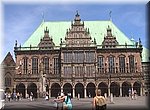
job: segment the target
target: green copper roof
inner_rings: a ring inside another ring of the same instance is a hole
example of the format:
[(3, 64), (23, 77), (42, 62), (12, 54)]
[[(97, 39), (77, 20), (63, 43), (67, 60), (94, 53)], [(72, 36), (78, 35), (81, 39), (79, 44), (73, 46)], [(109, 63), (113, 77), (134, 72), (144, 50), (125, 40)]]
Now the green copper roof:
[[(71, 21), (58, 21), (54, 22), (50, 21), (51, 22), (42, 22), (38, 28), (35, 31), (23, 45), (22, 47), (30, 47), (30, 44), (33, 47), (37, 47), (40, 41), (40, 39), (44, 37), (44, 31), (46, 28), (46, 26), (49, 30), (49, 34), (51, 38), (52, 37), (56, 47), (60, 45), (60, 39), (61, 37), (64, 42), (65, 38), (66, 30), (70, 28), (71, 28)], [(101, 45), (103, 40), (104, 40), (104, 36), (107, 34), (107, 30), (108, 24), (112, 30), (113, 37), (114, 36), (115, 36), (120, 45), (125, 45), (126, 42), (128, 46), (129, 45), (133, 45), (133, 41), (132, 41), (119, 30), (112, 22), (113, 21), (84, 21), (85, 26), (83, 27), (88, 28), (89, 28), (91, 37), (92, 37), (92, 40), (96, 39), (96, 41), (97, 45)], [(148, 60), (149, 54), (149, 50), (143, 47), (142, 57), (142, 61), (145, 62), (150, 60)]]

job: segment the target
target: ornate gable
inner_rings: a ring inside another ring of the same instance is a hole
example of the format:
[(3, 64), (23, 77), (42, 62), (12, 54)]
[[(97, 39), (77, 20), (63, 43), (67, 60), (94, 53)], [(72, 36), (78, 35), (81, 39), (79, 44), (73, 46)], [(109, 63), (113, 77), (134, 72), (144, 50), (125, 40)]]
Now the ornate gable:
[(67, 30), (65, 39), (66, 41), (65, 45), (67, 46), (65, 47), (82, 47), (89, 46), (94, 43), (91, 41), (91, 38), (89, 30), (90, 29), (84, 28), (84, 22), (81, 22), (80, 16), (77, 11), (77, 14), (75, 16), (74, 22), (71, 23), (71, 30), (70, 28), (68, 29)]
[(112, 32), (110, 26), (109, 28), (109, 24), (107, 30), (107, 35), (105, 36), (103, 41), (102, 44), (102, 48), (115, 48), (118, 44), (117, 39), (116, 41), (116, 37), (112, 36)]
[(39, 49), (44, 50), (54, 49), (52, 48), (56, 45), (53, 43), (53, 39), (49, 37), (49, 29), (48, 31), (47, 26), (45, 31), (44, 29), (44, 37), (43, 37), (38, 45)]
[(2, 63), (2, 65), (11, 66), (15, 66), (16, 64), (10, 52), (8, 52), (8, 53), (4, 59)]

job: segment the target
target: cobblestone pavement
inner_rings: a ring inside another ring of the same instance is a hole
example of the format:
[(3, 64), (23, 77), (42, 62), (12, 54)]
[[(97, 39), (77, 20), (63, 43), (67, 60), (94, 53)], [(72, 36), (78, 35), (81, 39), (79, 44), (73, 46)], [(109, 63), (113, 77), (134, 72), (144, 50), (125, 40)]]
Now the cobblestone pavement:
[[(45, 99), (37, 99), (33, 101), (30, 101), (26, 99), (21, 100), (17, 102), (18, 101), (9, 101), (11, 102), (6, 101), (4, 108), (4, 110), (57, 110), (56, 106), (54, 105), (56, 105), (53, 101), (54, 98), (52, 98), (48, 101), (43, 100)], [(119, 108), (120, 109), (126, 109), (124, 108), (128, 109), (132, 108), (137, 109), (146, 109), (148, 110), (148, 101), (147, 97), (143, 96), (138, 96), (136, 100), (132, 100), (128, 97), (114, 97), (113, 99), (113, 103), (111, 102), (110, 101), (108, 97), (107, 104), (108, 102), (107, 107), (107, 109), (110, 110), (115, 109), (115, 110)], [(92, 100), (94, 99), (90, 98), (85, 98), (83, 99), (78, 99), (80, 100), (74, 99), (72, 99), (73, 106), (73, 110), (77, 109), (82, 110), (92, 110)], [(57, 108), (61, 110), (61, 104), (59, 104), (59, 108)]]

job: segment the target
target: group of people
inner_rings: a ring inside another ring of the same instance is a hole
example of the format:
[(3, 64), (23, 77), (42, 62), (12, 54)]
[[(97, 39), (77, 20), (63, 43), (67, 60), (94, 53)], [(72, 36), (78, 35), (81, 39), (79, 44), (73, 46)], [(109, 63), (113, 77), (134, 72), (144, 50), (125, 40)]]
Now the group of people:
[[(99, 89), (94, 92), (96, 92), (96, 96), (94, 97), (92, 105), (94, 106), (92, 106), (93, 110), (106, 110), (107, 106), (106, 98), (103, 96), (101, 96), (101, 90)], [(69, 94), (65, 93), (62, 93), (57, 97), (58, 98), (53, 100), (57, 103), (57, 107), (58, 107), (58, 103), (62, 103), (62, 110), (72, 110), (72, 106), (71, 97)]]
[(9, 92), (7, 94), (7, 91), (4, 95), (4, 99), (7, 101), (8, 100), (9, 101), (13, 100), (14, 101), (18, 101), (22, 99), (22, 93), (16, 92), (18, 93), (14, 92), (13, 93)]
[(137, 98), (137, 91), (135, 90), (131, 91), (133, 90), (129, 89), (129, 96), (133, 101), (133, 99), (136, 100)]

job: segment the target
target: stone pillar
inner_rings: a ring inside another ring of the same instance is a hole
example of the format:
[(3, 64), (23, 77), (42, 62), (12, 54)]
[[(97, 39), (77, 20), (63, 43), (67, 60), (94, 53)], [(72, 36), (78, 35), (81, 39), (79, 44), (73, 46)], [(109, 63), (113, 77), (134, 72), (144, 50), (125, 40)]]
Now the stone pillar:
[(51, 97), (51, 88), (49, 88), (49, 97)]
[(108, 90), (108, 95), (109, 97), (111, 93), (110, 92), (110, 85), (109, 83)]
[(85, 88), (84, 86), (84, 98), (88, 97), (87, 96), (86, 86)]
[(73, 86), (73, 98), (75, 98), (75, 88)]
[(122, 98), (122, 86), (120, 82), (120, 95)]
[(143, 86), (141, 84), (140, 92), (140, 96), (143, 96)]
[(61, 94), (63, 91), (63, 84), (61, 87)]

